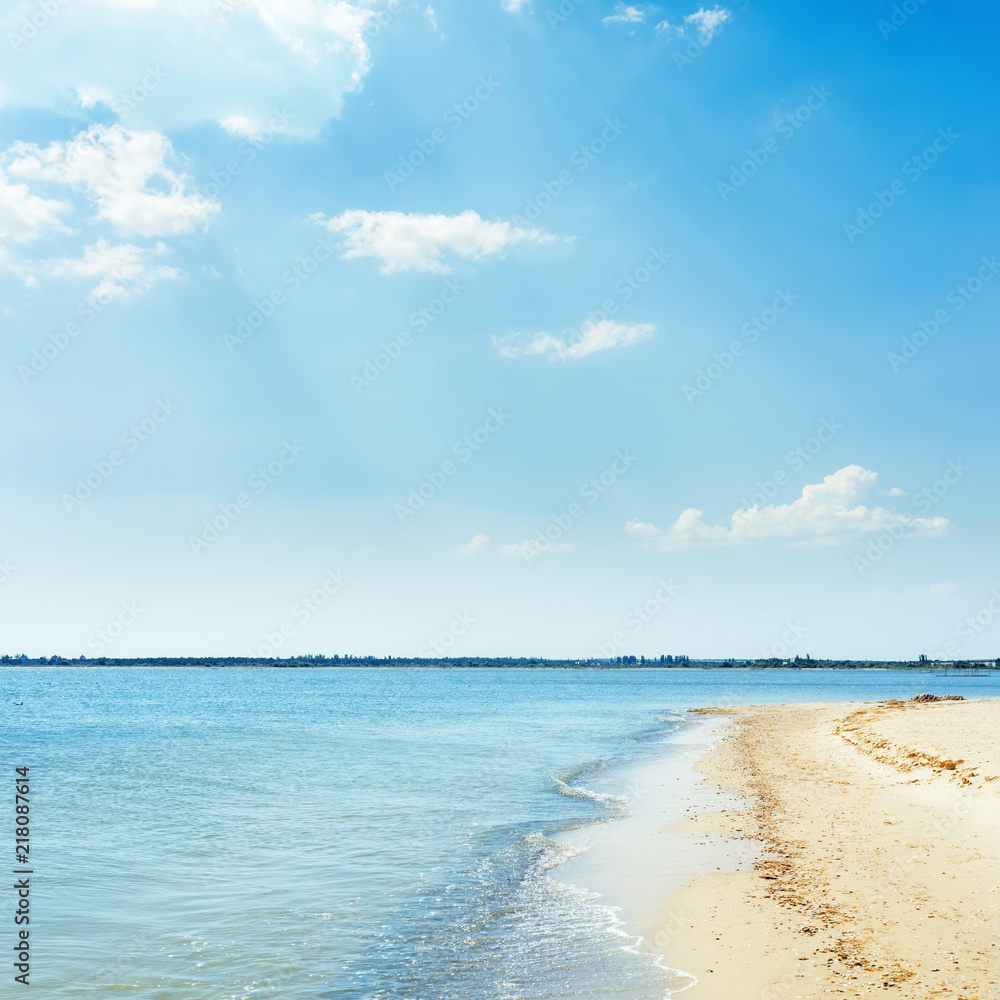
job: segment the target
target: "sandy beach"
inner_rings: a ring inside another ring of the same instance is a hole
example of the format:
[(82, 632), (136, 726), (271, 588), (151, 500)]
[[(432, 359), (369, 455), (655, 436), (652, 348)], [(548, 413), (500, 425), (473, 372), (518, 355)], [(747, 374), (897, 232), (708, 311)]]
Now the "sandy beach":
[(697, 766), (713, 786), (745, 797), (748, 809), (698, 810), (670, 830), (717, 841), (720, 833), (758, 847), (757, 859), (740, 871), (706, 873), (667, 898), (659, 918), (660, 941), (670, 964), (695, 974), (700, 982), (682, 995), (688, 1000), (775, 1000), (884, 993), (898, 998), (984, 1000), (1000, 997), (1000, 746), (1000, 700), (789, 705), (699, 710), (728, 718), (722, 740)]

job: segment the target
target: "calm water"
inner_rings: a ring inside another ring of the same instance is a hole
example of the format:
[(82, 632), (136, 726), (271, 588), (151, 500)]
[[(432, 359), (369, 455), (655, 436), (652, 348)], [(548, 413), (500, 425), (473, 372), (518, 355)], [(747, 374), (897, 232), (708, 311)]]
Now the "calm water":
[[(32, 784), (32, 984), (50, 999), (121, 989), (136, 1000), (245, 998), (294, 1000), (622, 998), (664, 998), (683, 981), (636, 943), (611, 909), (584, 887), (558, 881), (565, 849), (546, 835), (583, 823), (612, 820), (627, 807), (615, 770), (644, 756), (670, 755), (669, 738), (689, 706), (906, 697), (921, 691), (991, 694), (994, 682), (875, 672), (379, 670), (19, 669), (0, 671), (0, 765), (11, 780), (14, 766), (30, 765)], [(7, 888), (3, 908), (12, 913), (13, 893)]]

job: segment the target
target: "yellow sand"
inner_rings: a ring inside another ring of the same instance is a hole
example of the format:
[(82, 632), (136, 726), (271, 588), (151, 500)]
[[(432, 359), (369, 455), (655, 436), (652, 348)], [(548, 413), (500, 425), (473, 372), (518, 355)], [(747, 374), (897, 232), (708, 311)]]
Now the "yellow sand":
[(732, 717), (728, 737), (699, 767), (722, 787), (751, 797), (747, 812), (704, 813), (682, 824), (683, 829), (723, 830), (758, 841), (763, 851), (753, 870), (701, 877), (668, 899), (658, 925), (669, 929), (663, 947), (670, 964), (698, 975), (699, 984), (683, 994), (684, 1000), (769, 1000), (878, 994), (898, 998), (996, 1000), (1000, 965), (1000, 700), (957, 702), (782, 706), (718, 710)]

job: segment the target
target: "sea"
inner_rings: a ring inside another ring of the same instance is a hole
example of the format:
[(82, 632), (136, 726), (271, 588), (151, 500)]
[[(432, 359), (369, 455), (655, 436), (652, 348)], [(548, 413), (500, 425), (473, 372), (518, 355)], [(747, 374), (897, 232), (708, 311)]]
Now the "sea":
[[(690, 707), (904, 698), (921, 692), (989, 695), (994, 682), (898, 671), (579, 669), (129, 669), (17, 667), (0, 670), (0, 761), (6, 805), (6, 864), (14, 869), (14, 768), (30, 769), (31, 985), (49, 1000), (92, 995), (158, 1000), (551, 1000), (558, 998), (658, 1000), (676, 995), (694, 981), (657, 944), (634, 933), (617, 900), (564, 876), (582, 848), (567, 833), (619, 822), (636, 808), (634, 767), (690, 768)], [(15, 897), (12, 874), (0, 899), (7, 946), (13, 945)], [(15, 988), (11, 948), (0, 974)]]

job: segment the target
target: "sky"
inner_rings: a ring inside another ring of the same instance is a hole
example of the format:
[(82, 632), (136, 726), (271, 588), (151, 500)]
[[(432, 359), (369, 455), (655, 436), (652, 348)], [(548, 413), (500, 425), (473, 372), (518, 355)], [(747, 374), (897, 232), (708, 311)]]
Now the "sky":
[(558, 0), (11, 0), (0, 17), (0, 363), (3, 469), (0, 485), (0, 647), (31, 656), (384, 655), (972, 658), (1000, 655), (1000, 574), (997, 570), (997, 319), (1000, 314), (995, 33), (1000, 15), (986, 2), (958, 8), (936, 0), (809, 5), (780, 0), (737, 0), (725, 6)]

